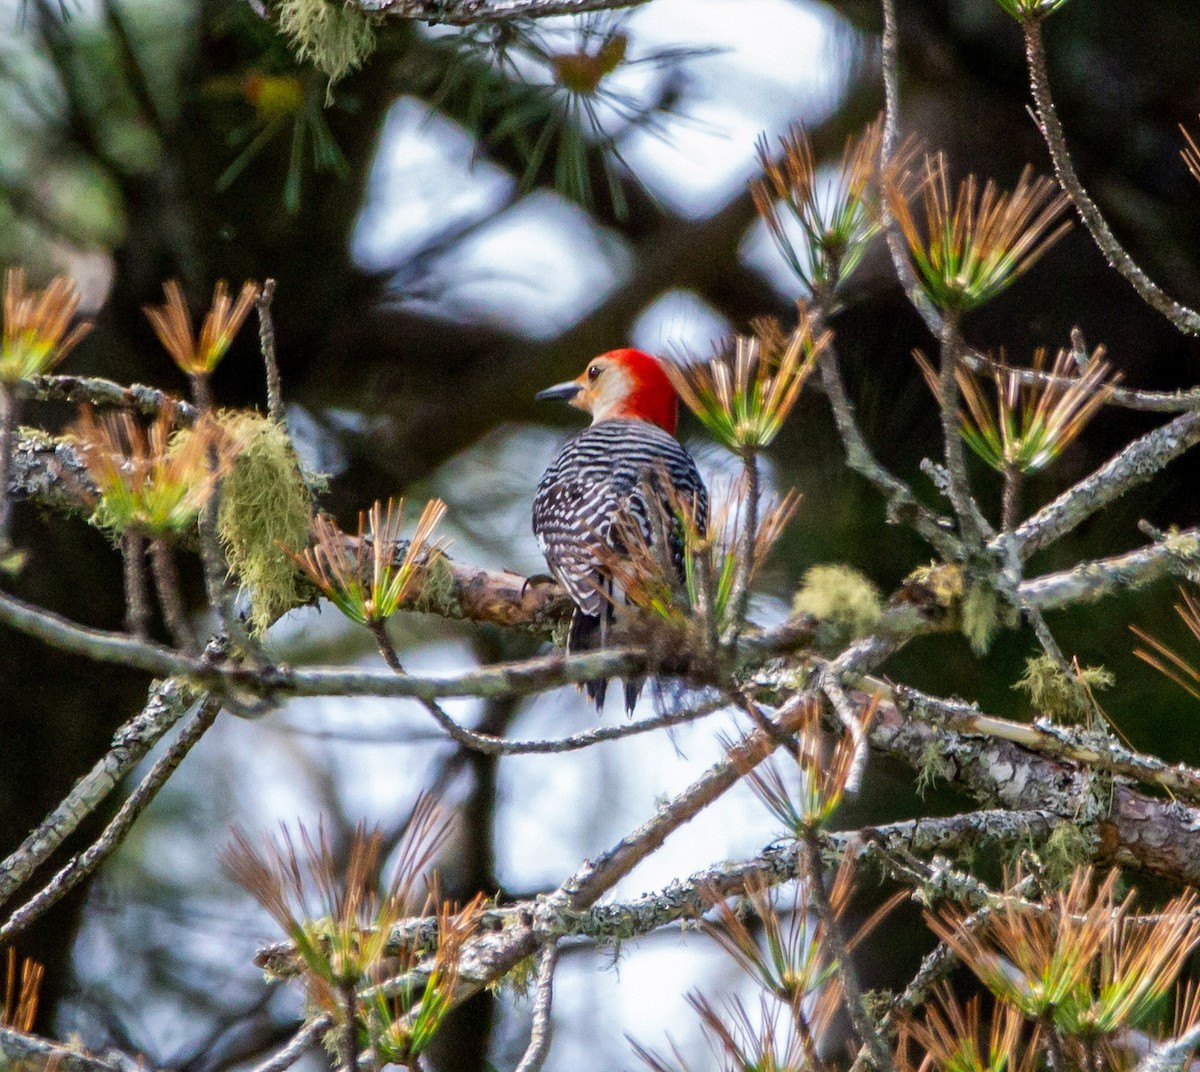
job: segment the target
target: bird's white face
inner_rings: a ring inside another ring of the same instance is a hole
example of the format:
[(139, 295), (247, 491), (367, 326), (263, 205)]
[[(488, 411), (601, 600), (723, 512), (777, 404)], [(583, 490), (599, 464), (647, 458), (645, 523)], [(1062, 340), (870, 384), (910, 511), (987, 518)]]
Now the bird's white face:
[(592, 359), (580, 376), (545, 389), (535, 395), (535, 399), (567, 401), (571, 405), (592, 415), (593, 424), (615, 418), (648, 420), (674, 435), (677, 412), (676, 394), (660, 364), (654, 357), (634, 349), (621, 349), (602, 354)]
[(574, 381), (580, 385), (579, 391), (569, 400), (569, 404), (591, 414), (594, 424), (617, 415), (628, 400), (634, 386), (629, 373), (620, 363), (604, 357), (598, 357), (589, 363), (583, 374)]

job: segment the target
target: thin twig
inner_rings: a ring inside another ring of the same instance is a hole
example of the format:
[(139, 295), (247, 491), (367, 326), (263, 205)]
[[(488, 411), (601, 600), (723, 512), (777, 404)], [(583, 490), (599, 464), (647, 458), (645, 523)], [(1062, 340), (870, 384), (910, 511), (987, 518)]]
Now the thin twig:
[(9, 490), (9, 473), (14, 444), (19, 400), (12, 386), (0, 383), (0, 560), (4, 557), (10, 545), (10, 536), (13, 500)]
[(941, 349), (938, 385), (941, 426), (943, 435), (948, 483), (947, 492), (959, 522), (965, 543), (973, 552), (982, 549), (985, 539), (994, 535), (971, 493), (961, 433), (959, 411), (959, 393), (957, 373), (962, 347), (956, 315), (947, 314), (943, 320), (940, 338)]
[[(898, 54), (898, 29), (894, 0), (881, 0), (883, 23), (881, 39), (881, 63), (885, 103), (880, 158), (880, 172), (886, 172), (899, 148), (899, 114), (900, 108)], [(942, 328), (941, 316), (919, 283), (908, 259), (906, 245), (890, 206), (887, 183), (880, 183), (881, 221), (895, 272), (910, 302), (935, 336), (940, 336)]]
[(548, 1055), (551, 1041), (552, 1019), (553, 979), (559, 953), (557, 942), (552, 939), (542, 952), (539, 962), (533, 1011), (530, 1042), (514, 1072), (540, 1072)]
[[(1200, 388), (1191, 388), (1174, 391), (1152, 391), (1115, 386), (1110, 388), (1105, 400), (1106, 405), (1138, 411), (1175, 413), (1193, 410), (1200, 406)], [(1065, 390), (1077, 384), (1077, 378), (1058, 376), (1045, 370), (1004, 364), (977, 350), (965, 348), (962, 355), (962, 362), (973, 371), (989, 373), (1000, 372), (1024, 386), (1050, 387)]]
[(341, 988), (342, 1014), (345, 1019), (341, 1036), (341, 1049), (343, 1065), (346, 1072), (359, 1072), (359, 1062), (360, 1054), (358, 1032), (358, 997), (356, 981), (352, 979), (343, 982)]
[(872, 1063), (878, 1072), (890, 1072), (893, 1068), (891, 1055), (866, 1005), (864, 995), (842, 933), (839, 919), (830, 899), (825, 883), (824, 868), (821, 858), (821, 846), (815, 831), (810, 826), (803, 826), (801, 832), (803, 850), (800, 854), (801, 868), (807, 880), (806, 884), (822, 926), (822, 933), (829, 957), (834, 961), (845, 998), (846, 1009), (860, 1042), (870, 1053)]
[(754, 573), (759, 519), (760, 475), (757, 449), (745, 446), (741, 452), (743, 467), (743, 488), (741, 545), (737, 550), (738, 560), (730, 597), (733, 612), (731, 625), (730, 640), (735, 642), (746, 619), (750, 600), (750, 579)]
[(1005, 533), (1011, 532), (1017, 523), (1020, 501), (1020, 491), (1022, 476), (1021, 470), (1015, 465), (1011, 463), (1006, 463), (1003, 472), (1003, 489), (1001, 509), (1001, 531)]
[(38, 401), (54, 401), (126, 408), (146, 416), (154, 417), (167, 408), (171, 413), (174, 424), (179, 427), (191, 426), (197, 415), (194, 405), (158, 389), (140, 384), (125, 386), (103, 378), (53, 374), (32, 377), (22, 384), (23, 396)]
[[(449, 737), (464, 747), (486, 755), (553, 754), (582, 749), (603, 742), (691, 722), (720, 710), (728, 705), (722, 697), (679, 712), (669, 712), (611, 727), (599, 727), (562, 738), (512, 740), (467, 729), (448, 715), (440, 705), (431, 700), (423, 700), (423, 705)], [(371, 629), (387, 665), (397, 675), (405, 672), (383, 623), (372, 623)]]
[(1025, 613), (1034, 631), (1036, 638), (1046, 654), (1055, 662), (1059, 669), (1070, 680), (1074, 679), (1073, 669), (1050, 630), (1040, 610), (1035, 607), (1025, 608)]
[[(952, 561), (962, 557), (961, 543), (949, 529), (949, 519), (943, 523), (917, 499), (910, 487), (884, 467), (873, 454), (858, 426), (854, 405), (848, 397), (838, 364), (837, 350), (832, 343), (828, 343), (818, 358), (818, 366), (823, 386), (845, 453), (847, 465), (870, 483), (888, 499), (888, 521), (906, 523), (916, 531), (945, 559)], [(820, 335), (825, 318), (814, 311), (814, 333)]]
[(9, 942), (61, 899), (81, 881), (91, 875), (123, 841), (134, 823), (206, 730), (211, 726), (221, 709), (220, 700), (208, 698), (203, 700), (171, 746), (153, 766), (124, 803), (97, 840), (85, 851), (68, 862), (41, 891), (14, 912), (0, 929), (0, 942)]
[(369, 12), (378, 12), (392, 17), (424, 21), (434, 24), (461, 26), (477, 25), (517, 19), (533, 19), (582, 14), (640, 6), (649, 0), (357, 0), (358, 6)]
[(267, 390), (268, 412), (271, 419), (279, 424), (283, 424), (285, 419), (282, 397), (281, 380), (277, 362), (275, 329), (271, 312), (271, 306), (277, 282), (272, 278), (267, 278), (264, 283), (261, 291), (255, 303), (259, 321), (260, 347), (265, 366)]
[(196, 692), (177, 679), (169, 679), (153, 685), (146, 704), (140, 713), (115, 732), (111, 750), (74, 785), (68, 794), (7, 858), (0, 862), (0, 904), (4, 903), (114, 790), (124, 778), (177, 722), (197, 699)]
[(189, 655), (196, 654), (196, 640), (187, 622), (172, 548), (168, 541), (161, 537), (156, 537), (150, 544), (150, 558), (158, 597), (168, 628), (177, 647)]
[(1040, 18), (1030, 17), (1022, 21), (1030, 85), (1037, 113), (1038, 125), (1050, 152), (1056, 176), (1060, 185), (1069, 197), (1106, 260), (1134, 289), (1144, 302), (1167, 318), (1178, 330), (1189, 335), (1200, 335), (1200, 314), (1171, 298), (1141, 269), (1113, 234), (1103, 215), (1082, 184), (1074, 167), (1050, 89)]
[[(236, 613), (232, 592), (227, 584), (228, 564), (222, 551), (218, 532), (221, 486), (218, 480), (198, 518), (197, 525), (200, 555), (208, 602), (237, 651), (244, 655), (257, 656), (258, 648)], [(200, 415), (210, 413), (213, 407), (210, 380), (208, 372), (198, 372), (188, 376), (195, 406)], [(209, 467), (215, 473), (219, 465), (216, 448), (212, 447), (209, 452)]]
[(862, 721), (857, 716), (852, 705), (836, 677), (828, 673), (821, 673), (820, 678), (820, 687), (830, 701), (838, 720), (850, 735), (853, 745), (853, 757), (845, 782), (845, 791), (851, 794), (857, 793), (860, 787), (869, 752), (869, 745)]
[[(1087, 477), (1079, 481), (1022, 523), (1013, 534), (1022, 559), (1028, 559), (1033, 553), (1058, 539), (1132, 488), (1151, 479), (1169, 463), (1200, 441), (1200, 411), (1192, 411), (1181, 415), (1134, 440)], [(993, 540), (992, 551), (1000, 551)]]
[(209, 372), (200, 371), (189, 375), (189, 385), (192, 393), (193, 401), (196, 411), (200, 414), (210, 413), (213, 407)]
[(665, 728), (678, 726), (706, 717), (729, 706), (722, 697), (676, 712), (668, 712), (615, 726), (601, 727), (560, 738), (511, 740), (469, 730), (457, 723), (436, 703), (426, 703), (426, 708), (449, 736), (463, 746), (487, 755), (513, 755), (556, 754), (584, 749), (600, 743), (616, 740)]
[(198, 517), (197, 525), (201, 560), (209, 605), (216, 614), (223, 628), (231, 638), (235, 649), (245, 655), (257, 655), (258, 649), (236, 612), (233, 593), (227, 583), (228, 565), (221, 548), (218, 533), (221, 488), (218, 483)]
[(145, 567), (146, 541), (144, 535), (135, 528), (128, 528), (121, 537), (121, 551), (123, 562), (126, 631), (140, 641), (146, 641), (149, 636), (150, 609)]
[(268, 1060), (257, 1065), (251, 1072), (284, 1072), (302, 1058), (306, 1051), (317, 1042), (322, 1035), (332, 1026), (333, 1020), (328, 1013), (307, 1022), (280, 1051)]

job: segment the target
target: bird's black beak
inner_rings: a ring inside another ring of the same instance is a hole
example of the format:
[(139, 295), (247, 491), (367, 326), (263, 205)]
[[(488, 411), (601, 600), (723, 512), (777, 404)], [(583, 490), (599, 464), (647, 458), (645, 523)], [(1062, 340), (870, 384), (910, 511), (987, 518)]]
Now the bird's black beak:
[(572, 380), (552, 386), (541, 391), (535, 395), (535, 400), (543, 401), (550, 400), (561, 400), (568, 401), (572, 399), (582, 390), (582, 386), (579, 382)]

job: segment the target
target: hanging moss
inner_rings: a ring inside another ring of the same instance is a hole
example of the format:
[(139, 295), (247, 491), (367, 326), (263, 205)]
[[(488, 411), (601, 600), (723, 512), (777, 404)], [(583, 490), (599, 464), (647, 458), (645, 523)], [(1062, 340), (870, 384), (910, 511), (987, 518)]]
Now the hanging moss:
[(948, 781), (953, 775), (954, 769), (949, 759), (943, 754), (940, 743), (932, 741), (924, 749), (919, 760), (915, 788), (919, 797), (924, 799), (926, 793), (941, 782)]
[(1049, 654), (1043, 654), (1026, 660), (1025, 673), (1012, 687), (1027, 694), (1033, 707), (1059, 722), (1074, 724), (1091, 722), (1098, 709), (1091, 692), (1109, 688), (1115, 683), (1114, 675), (1102, 666), (1088, 666), (1080, 668), (1077, 676), (1069, 676)]
[(448, 561), (443, 554), (432, 552), (420, 574), (420, 588), (410, 603), (413, 610), (435, 613), (448, 618), (462, 617), (462, 611), (456, 596), (456, 584), (453, 572)]
[(331, 85), (362, 65), (376, 48), (375, 17), (352, 5), (339, 3), (334, 0), (280, 0), (277, 9), (280, 29), (288, 38), (297, 59), (310, 61), (327, 76)]
[(962, 608), (962, 630), (977, 655), (986, 654), (991, 642), (1001, 623), (999, 597), (994, 587), (989, 584), (975, 582), (969, 584), (963, 597)]
[(810, 614), (820, 622), (818, 642), (819, 647), (837, 646), (870, 633), (879, 622), (882, 612), (881, 596), (875, 585), (859, 571), (847, 566), (814, 566), (806, 572), (801, 586), (793, 600), (793, 614)]
[(1050, 885), (1056, 888), (1066, 888), (1079, 867), (1085, 866), (1092, 860), (1095, 849), (1094, 838), (1090, 838), (1084, 830), (1074, 823), (1060, 823), (1041, 845), (1039, 855), (1043, 865), (1045, 878)]
[(310, 594), (293, 563), (280, 547), (301, 548), (308, 543), (313, 506), (312, 494), (285, 428), (257, 414), (238, 413), (221, 417), (223, 425), (243, 446), (231, 474), (222, 483), (217, 530), (233, 574), (250, 596), (252, 629), (260, 636), (282, 613), (306, 601)]

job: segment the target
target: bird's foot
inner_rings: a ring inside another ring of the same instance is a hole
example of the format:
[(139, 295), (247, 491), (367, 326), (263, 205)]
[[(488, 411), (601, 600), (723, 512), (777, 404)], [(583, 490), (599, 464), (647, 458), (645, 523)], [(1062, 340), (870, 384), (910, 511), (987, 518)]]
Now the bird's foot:
[(538, 585), (553, 584), (558, 584), (557, 579), (551, 575), (547, 574), (535, 574), (526, 577), (521, 589), (520, 596), (523, 599), (529, 587)]

